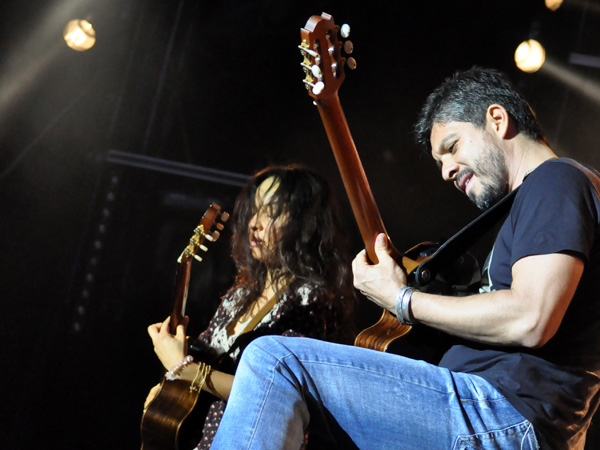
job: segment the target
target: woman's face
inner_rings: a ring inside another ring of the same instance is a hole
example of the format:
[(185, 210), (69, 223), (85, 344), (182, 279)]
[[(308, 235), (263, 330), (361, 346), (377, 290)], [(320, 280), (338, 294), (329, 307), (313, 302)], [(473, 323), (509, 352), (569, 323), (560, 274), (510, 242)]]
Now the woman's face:
[(278, 206), (272, 203), (273, 193), (279, 188), (279, 183), (274, 177), (269, 177), (260, 184), (256, 192), (255, 197), (254, 214), (251, 218), (248, 225), (249, 229), (249, 241), (253, 258), (264, 262), (276, 243), (279, 239), (282, 226), (286, 223), (287, 215), (283, 214), (277, 217), (273, 217)]

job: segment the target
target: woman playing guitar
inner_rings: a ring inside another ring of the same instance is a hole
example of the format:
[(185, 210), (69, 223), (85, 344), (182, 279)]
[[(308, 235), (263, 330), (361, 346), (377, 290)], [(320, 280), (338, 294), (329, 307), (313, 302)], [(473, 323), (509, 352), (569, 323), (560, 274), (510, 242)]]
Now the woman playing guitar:
[[(332, 193), (326, 181), (310, 170), (296, 166), (267, 168), (255, 174), (237, 198), (234, 210), (232, 253), (238, 271), (234, 284), (226, 294), (208, 327), (191, 346), (192, 352), (195, 347), (200, 355), (186, 358), (186, 321), (178, 326), (175, 335), (170, 333), (169, 318), (148, 328), (156, 353), (170, 378), (190, 383), (193, 389), (201, 389), (212, 401), (202, 429), (202, 436), (197, 448), (209, 448), (221, 418), (234, 377), (235, 366), (243, 349), (253, 338), (267, 334), (310, 337), (341, 342), (351, 342), (353, 338), (353, 318), (354, 296), (349, 290), (349, 264), (340, 238), (344, 235), (340, 230)], [(149, 408), (158, 390), (158, 385), (150, 393), (146, 402)]]

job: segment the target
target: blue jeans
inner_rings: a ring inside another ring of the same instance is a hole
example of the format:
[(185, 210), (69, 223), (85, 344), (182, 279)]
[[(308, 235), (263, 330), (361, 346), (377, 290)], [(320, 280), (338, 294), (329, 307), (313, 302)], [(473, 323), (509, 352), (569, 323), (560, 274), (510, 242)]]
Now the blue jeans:
[(227, 406), (211, 449), (300, 449), (307, 429), (309, 433), (309, 448), (389, 450), (530, 449), (539, 449), (532, 425), (513, 408), (503, 396), (481, 377), (457, 373), (420, 361), (362, 348), (333, 344), (305, 338), (267, 336), (256, 340), (247, 347), (241, 359)]

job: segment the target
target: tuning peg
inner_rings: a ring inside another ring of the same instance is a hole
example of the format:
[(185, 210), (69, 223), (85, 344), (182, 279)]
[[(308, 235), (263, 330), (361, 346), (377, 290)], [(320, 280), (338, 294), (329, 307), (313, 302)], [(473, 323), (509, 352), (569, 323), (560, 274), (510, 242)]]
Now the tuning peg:
[(297, 47), (301, 50), (301, 54), (307, 53), (308, 54), (313, 57), (319, 57), (319, 53), (315, 51), (308, 48), (308, 44), (306, 42), (306, 46), (301, 44)]
[(216, 225), (215, 225), (218, 230), (222, 230), (224, 229), (224, 225), (221, 223), (216, 223)]
[(333, 76), (337, 78), (338, 76), (338, 63), (333, 63), (331, 64), (332, 72)]
[(313, 85), (312, 86), (312, 90), (313, 94), (318, 95), (322, 92), (325, 87), (325, 84), (321, 81), (319, 81)]
[(194, 259), (195, 259), (200, 262), (202, 261), (202, 258), (199, 256), (195, 254), (193, 255)]
[(350, 26), (347, 24), (343, 24), (340, 29), (340, 33), (343, 38), (348, 38), (350, 34)]
[(230, 216), (228, 212), (222, 212), (221, 215), (221, 221), (223, 222), (227, 222), (229, 220)]
[(312, 83), (306, 79), (303, 80), (308, 90), (309, 88), (314, 95), (318, 95), (322, 92), (325, 87), (325, 84), (321, 81), (316, 82), (318, 83)]
[(349, 57), (346, 62), (349, 69), (353, 70), (356, 69), (357, 65), (357, 64), (356, 60), (352, 57)]
[(322, 77), (322, 73), (321, 68), (317, 65), (316, 64), (312, 66), (310, 70), (314, 77), (321, 79)]
[(201, 244), (197, 247), (201, 250), (205, 252), (209, 251), (208, 250), (208, 248), (204, 245)]
[(211, 241), (215, 241), (219, 239), (220, 235), (219, 231), (214, 231), (211, 235)]
[(343, 47), (345, 53), (347, 54), (351, 54), (353, 51), (353, 45), (352, 41), (348, 40), (344, 42)]

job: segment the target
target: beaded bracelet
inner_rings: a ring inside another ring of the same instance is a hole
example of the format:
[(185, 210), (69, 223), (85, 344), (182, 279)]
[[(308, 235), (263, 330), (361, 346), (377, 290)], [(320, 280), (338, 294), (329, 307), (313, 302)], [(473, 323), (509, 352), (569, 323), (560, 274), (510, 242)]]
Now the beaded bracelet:
[(413, 324), (410, 317), (410, 304), (412, 297), (413, 293), (418, 290), (407, 286), (403, 286), (398, 292), (396, 298), (396, 313), (398, 321), (403, 325), (411, 325)]
[(176, 364), (165, 374), (165, 378), (170, 381), (173, 381), (177, 379), (183, 369), (194, 361), (192, 355), (188, 355)]
[(190, 385), (189, 392), (191, 393), (195, 391), (200, 391), (204, 385), (207, 377), (212, 369), (210, 365), (203, 362), (198, 363), (198, 368), (195, 376), (193, 380)]

